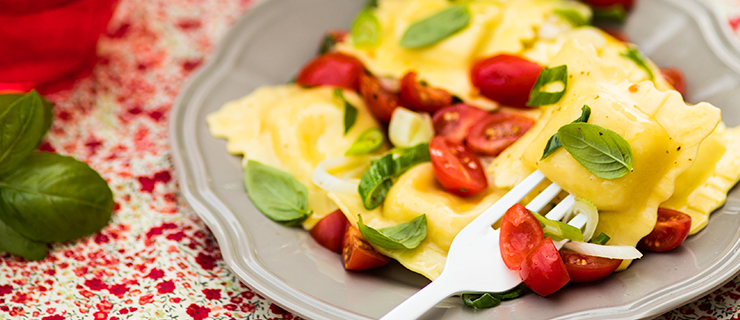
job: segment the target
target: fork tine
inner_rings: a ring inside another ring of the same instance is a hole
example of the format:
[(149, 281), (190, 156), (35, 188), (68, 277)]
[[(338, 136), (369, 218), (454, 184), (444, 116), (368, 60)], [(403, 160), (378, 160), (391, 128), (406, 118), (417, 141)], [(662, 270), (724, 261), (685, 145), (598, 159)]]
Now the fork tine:
[(485, 226), (490, 226), (497, 221), (503, 216), (507, 209), (520, 201), (530, 192), (545, 179), (544, 174), (538, 170), (536, 170), (521, 182), (508, 192), (492, 206), (475, 219), (464, 229), (471, 228), (479, 228)]
[(566, 213), (572, 208), (575, 203), (575, 197), (571, 194), (564, 199), (547, 214), (546, 217), (551, 220), (561, 220)]
[(552, 183), (544, 190), (538, 195), (528, 204), (526, 206), (527, 209), (534, 212), (538, 212), (548, 204), (562, 189), (561, 187), (554, 183)]

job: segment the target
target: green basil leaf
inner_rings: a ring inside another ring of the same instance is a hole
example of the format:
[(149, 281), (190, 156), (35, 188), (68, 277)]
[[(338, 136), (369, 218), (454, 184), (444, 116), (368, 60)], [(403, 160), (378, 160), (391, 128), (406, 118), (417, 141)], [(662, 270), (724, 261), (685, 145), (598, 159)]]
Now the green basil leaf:
[[(548, 141), (542, 156), (540, 159), (541, 161), (557, 150), (562, 145), (558, 137), (557, 133), (554, 133)], [(582, 113), (580, 117), (570, 123), (586, 123), (590, 116), (591, 110), (589, 106), (585, 105), (582, 108)]]
[(365, 8), (374, 8), (378, 7), (378, 0), (367, 0), (366, 5), (365, 3)]
[(439, 42), (453, 35), (468, 26), (471, 16), (467, 6), (463, 5), (451, 5), (451, 6), (413, 24), (409, 26), (403, 35), (400, 41), (400, 46), (409, 49), (413, 49), (425, 47)]
[(395, 167), (392, 154), (386, 154), (385, 156), (372, 162), (370, 168), (363, 174), (358, 187), (358, 192), (362, 199), (365, 209), (370, 210), (377, 208), (382, 203), (393, 184), (392, 179), (394, 175), (394, 169)]
[(4, 251), (31, 260), (43, 260), (47, 254), (47, 247), (46, 243), (30, 240), (8, 226), (0, 219), (0, 251)]
[(590, 24), (590, 19), (577, 10), (573, 9), (555, 9), (554, 12), (556, 14), (570, 23), (574, 27), (578, 27)]
[(378, 229), (370, 227), (364, 224), (361, 215), (358, 214), (358, 229), (367, 240), (371, 243), (378, 246), (390, 249), (413, 249), (419, 246), (419, 245), (426, 236), (427, 230), (427, 219), (425, 214), (420, 215), (409, 222), (400, 224), (396, 226)]
[(521, 284), (516, 287), (504, 292), (498, 293), (466, 293), (462, 295), (463, 302), (468, 306), (478, 309), (482, 309), (495, 307), (499, 305), (501, 301), (511, 300), (520, 297), (526, 293), (527, 287), (523, 284)]
[(308, 192), (306, 187), (294, 178), (291, 174), (253, 160), (248, 160), (244, 171), (244, 180), (249, 198), (258, 210), (271, 220), (285, 224), (287, 226), (296, 226), (301, 224), (312, 213), (308, 208)]
[[(48, 132), (52, 124), (53, 118), (53, 103), (41, 97), (42, 102), (44, 111), (44, 133)], [(15, 101), (24, 96), (25, 95), (13, 93), (9, 93), (7, 94), (0, 94), (0, 110), (4, 110), (8, 107)]]
[[(568, 79), (567, 65), (561, 65), (556, 67), (543, 69), (540, 74), (533, 88), (530, 93), (529, 99), (526, 104), (527, 106), (536, 107), (553, 104), (559, 101), (564, 94), (567, 88), (567, 77)], [(550, 87), (558, 84), (558, 83), (562, 84), (562, 89), (553, 92)]]
[(627, 16), (627, 12), (622, 4), (617, 4), (604, 8), (593, 8), (593, 21), (603, 24), (604, 23), (613, 23), (620, 24), (625, 21)]
[(626, 58), (632, 61), (636, 64), (648, 74), (650, 80), (653, 81), (655, 80), (655, 76), (653, 72), (646, 62), (644, 56), (638, 49), (634, 48), (628, 48), (627, 51), (620, 53), (621, 56)]
[(345, 107), (344, 112), (344, 134), (345, 136), (348, 132), (354, 125), (356, 121), (358, 113), (358, 109), (349, 102), (344, 96), (342, 89), (337, 88), (333, 90), (333, 95), (337, 98), (341, 99)]
[(551, 220), (537, 213), (532, 212), (535, 217), (540, 223), (541, 227), (542, 226), (545, 237), (550, 237), (554, 241), (558, 241), (568, 239), (575, 241), (583, 242), (583, 235), (580, 229), (577, 228), (560, 221)]
[(429, 143), (420, 143), (409, 148), (403, 149), (399, 152), (397, 149), (397, 157), (394, 157), (394, 178), (396, 178), (411, 168), (421, 163), (431, 161), (429, 150)]
[(21, 97), (16, 99), (8, 105), (0, 105), (0, 128), (2, 128), (2, 134), (0, 134), (0, 176), (8, 173), (19, 165), (32, 153), (33, 153), (41, 141), (47, 130), (47, 123), (43, 101), (36, 91), (32, 91)]
[(380, 24), (372, 9), (368, 8), (361, 11), (356, 18), (351, 28), (351, 33), (353, 45), (358, 48), (369, 49), (376, 48), (379, 44), (381, 28)]
[(610, 237), (604, 233), (603, 232), (598, 235), (598, 236), (594, 238), (589, 241), (591, 243), (602, 245), (605, 245), (610, 239)]
[(558, 131), (558, 136), (564, 148), (586, 169), (600, 178), (609, 179), (619, 178), (632, 171), (633, 157), (631, 148), (628, 142), (623, 138), (613, 131), (593, 124), (583, 123), (573, 123), (562, 126)]
[(69, 241), (97, 232), (109, 222), (113, 207), (113, 198), (111, 190), (103, 178), (86, 164), (73, 158), (51, 153), (33, 153), (0, 181), (0, 218), (10, 227), (31, 240), (46, 242)]
[(376, 150), (382, 146), (384, 139), (382, 131), (377, 128), (370, 128), (365, 131), (355, 140), (350, 148), (345, 152), (345, 156), (350, 156), (367, 154), (372, 152)]

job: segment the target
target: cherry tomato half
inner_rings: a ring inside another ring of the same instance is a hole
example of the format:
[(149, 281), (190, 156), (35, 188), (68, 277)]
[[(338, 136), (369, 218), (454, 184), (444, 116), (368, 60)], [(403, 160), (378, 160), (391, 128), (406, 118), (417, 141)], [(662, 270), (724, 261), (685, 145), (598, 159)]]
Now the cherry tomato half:
[(633, 6), (636, 0), (580, 0), (594, 8), (600, 9), (604, 9), (616, 5), (621, 5), (626, 10), (630, 10)]
[(572, 282), (580, 283), (597, 281), (613, 273), (623, 260), (619, 259), (613, 259), (590, 256), (567, 250), (561, 250), (560, 255), (565, 265)]
[(500, 233), (500, 239), (499, 243), (502, 259), (509, 269), (514, 270), (519, 270), (524, 260), (530, 251), (542, 242), (544, 238), (544, 233), (539, 222), (530, 211), (520, 204), (516, 204), (507, 210), (502, 219), (499, 231)]
[(441, 109), (435, 113), (432, 120), (436, 134), (446, 137), (454, 142), (462, 144), (468, 133), (469, 128), (479, 121), (488, 114), (486, 111), (466, 104), (457, 104)]
[(344, 268), (348, 270), (365, 270), (380, 267), (386, 265), (391, 259), (376, 251), (367, 241), (356, 227), (349, 226), (346, 231), (343, 239), (342, 258)]
[(487, 116), (472, 126), (468, 130), (467, 144), (474, 152), (492, 156), (496, 156), (517, 140), (528, 130), (534, 125), (535, 121), (528, 117), (522, 115), (510, 113), (494, 113)]
[(315, 241), (326, 248), (337, 253), (342, 253), (342, 244), (346, 229), (349, 225), (349, 222), (341, 210), (338, 209), (323, 218), (311, 229), (310, 234)]
[(678, 91), (682, 96), (685, 95), (686, 86), (684, 74), (680, 69), (676, 68), (671, 68), (665, 67), (667, 68), (660, 68), (662, 74), (668, 83), (672, 85), (676, 91)]
[(481, 163), (477, 156), (463, 145), (441, 136), (437, 136), (432, 139), (429, 145), (429, 149), (435, 177), (440, 184), (449, 192), (461, 196), (470, 196), (478, 193), (487, 188), (488, 184), (486, 176)]
[(558, 252), (553, 242), (550, 238), (546, 238), (530, 251), (522, 263), (520, 271), (520, 277), (525, 284), (533, 291), (541, 296), (546, 296), (555, 292), (564, 286), (571, 280), (565, 265)]
[(684, 241), (688, 235), (691, 225), (691, 216), (678, 211), (663, 208), (659, 208), (657, 222), (652, 232), (640, 240), (638, 244), (638, 248), (654, 252), (664, 252), (674, 249)]
[(536, 63), (520, 57), (506, 54), (502, 54), (483, 59), (475, 63), (471, 69), (471, 81), (474, 87), (478, 89), (483, 96), (507, 106), (522, 108), (529, 108), (525, 105), (528, 100), (530, 93), (536, 82), (543, 67)]
[(409, 71), (403, 76), (400, 83), (400, 101), (403, 106), (414, 111), (417, 111), (433, 113), (442, 108), (450, 105), (452, 101), (452, 95), (443, 89), (431, 87), (417, 81), (417, 73), (413, 71)]
[(368, 108), (378, 120), (385, 123), (389, 122), (392, 116), (394, 109), (399, 106), (399, 100), (398, 95), (384, 88), (378, 78), (362, 73), (359, 78), (359, 90)]
[(296, 80), (297, 84), (310, 87), (312, 86), (329, 85), (336, 86), (352, 90), (357, 90), (360, 86), (358, 80), (360, 75), (364, 73), (364, 65), (357, 59), (351, 56), (337, 52), (331, 52), (315, 58), (304, 66), (300, 72)]

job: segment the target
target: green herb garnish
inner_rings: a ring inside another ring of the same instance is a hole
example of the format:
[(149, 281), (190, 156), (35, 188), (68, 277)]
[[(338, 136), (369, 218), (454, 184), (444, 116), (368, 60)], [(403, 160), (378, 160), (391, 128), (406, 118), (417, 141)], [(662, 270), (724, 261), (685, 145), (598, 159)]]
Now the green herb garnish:
[(605, 245), (610, 239), (610, 237), (604, 233), (603, 232), (598, 235), (598, 236), (594, 238), (589, 241), (591, 243), (602, 245)]
[(471, 16), (467, 6), (463, 5), (451, 5), (451, 6), (432, 15), (409, 26), (403, 35), (400, 41), (400, 46), (409, 49), (413, 49), (425, 47), (439, 42), (453, 35), (468, 26)]
[(358, 109), (347, 100), (344, 95), (342, 89), (337, 88), (332, 91), (334, 96), (342, 101), (344, 106), (344, 135), (346, 135), (351, 128), (352, 128), (356, 121), (358, 112)]
[(495, 307), (499, 305), (503, 301), (509, 300), (521, 297), (528, 290), (524, 284), (520, 284), (520, 285), (507, 291), (499, 293), (468, 293), (462, 294), (462, 298), (465, 305), (478, 309), (483, 309)]
[(366, 49), (372, 49), (377, 47), (379, 43), (381, 28), (380, 24), (372, 9), (366, 8), (359, 13), (352, 25), (351, 30), (352, 42), (355, 47)]
[(571, 123), (560, 128), (557, 133), (563, 146), (571, 155), (576, 160), (585, 168), (592, 173), (601, 178), (608, 179), (613, 179), (621, 177), (632, 171), (633, 156), (631, 148), (628, 142), (614, 131), (593, 124), (583, 123)]
[(427, 219), (425, 214), (420, 215), (409, 222), (400, 224), (396, 226), (378, 229), (370, 227), (364, 224), (361, 215), (358, 214), (358, 229), (367, 240), (371, 243), (378, 246), (390, 249), (412, 249), (417, 247), (426, 236), (427, 228)]
[(254, 160), (248, 160), (245, 169), (244, 180), (248, 195), (254, 205), (266, 216), (274, 221), (283, 223), (287, 226), (296, 226), (303, 222), (312, 213), (308, 208), (308, 192), (305, 186), (296, 180), (291, 174), (263, 164)]
[(577, 228), (560, 221), (551, 220), (537, 213), (532, 212), (535, 218), (539, 221), (541, 226), (542, 226), (545, 237), (550, 237), (554, 241), (558, 241), (568, 239), (575, 241), (583, 241), (583, 235), (581, 231)]
[(412, 167), (420, 163), (430, 161), (430, 155), (428, 149), (428, 143), (422, 143), (413, 147), (405, 149), (396, 149), (392, 152), (387, 154), (381, 158), (372, 162), (370, 168), (363, 174), (358, 187), (358, 191), (366, 210), (371, 210), (377, 207), (382, 203), (393, 184), (393, 180)]
[(556, 14), (570, 23), (574, 27), (578, 27), (590, 24), (590, 18), (585, 16), (579, 11), (575, 9), (555, 9), (554, 12)]
[[(562, 145), (558, 137), (557, 133), (554, 133), (548, 141), (542, 156), (540, 160), (544, 159), (561, 147)], [(582, 108), (582, 112), (581, 116), (572, 122), (570, 123), (586, 123), (590, 116), (591, 110), (589, 106), (585, 105)]]
[(345, 152), (345, 156), (353, 156), (367, 154), (372, 152), (376, 150), (382, 146), (384, 139), (382, 131), (377, 128), (370, 128), (365, 131), (355, 140), (350, 148)]
[(0, 251), (4, 251), (16, 255), (23, 257), (30, 260), (42, 260), (46, 257), (47, 251), (47, 247), (46, 243), (34, 241), (27, 238), (8, 226), (0, 219)]
[(621, 56), (626, 58), (632, 61), (636, 64), (648, 74), (650, 80), (653, 81), (655, 80), (655, 76), (653, 72), (646, 62), (644, 57), (642, 53), (638, 49), (634, 48), (628, 48), (626, 52), (620, 53)]
[(567, 88), (567, 80), (568, 74), (567, 69), (567, 65), (563, 65), (550, 68), (546, 68), (542, 70), (530, 94), (528, 102), (526, 104), (527, 106), (536, 107), (553, 104), (559, 101), (564, 94)]
[(614, 23), (619, 24), (623, 23), (626, 19), (627, 15), (627, 11), (625, 10), (624, 6), (620, 4), (616, 4), (605, 8), (594, 8), (593, 13), (593, 21), (600, 23)]

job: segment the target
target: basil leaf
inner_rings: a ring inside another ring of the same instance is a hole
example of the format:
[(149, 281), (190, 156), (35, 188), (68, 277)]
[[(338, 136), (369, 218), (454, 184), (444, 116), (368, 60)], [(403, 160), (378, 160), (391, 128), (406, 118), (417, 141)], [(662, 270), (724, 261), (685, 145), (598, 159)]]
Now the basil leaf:
[(336, 88), (333, 92), (334, 96), (342, 100), (345, 108), (344, 111), (344, 135), (346, 135), (351, 128), (352, 128), (356, 121), (358, 112), (358, 109), (349, 102), (344, 96), (342, 89)]
[(598, 236), (594, 238), (589, 241), (591, 243), (602, 245), (605, 245), (610, 239), (610, 237), (604, 233), (603, 232), (598, 235)]
[(554, 241), (558, 241), (568, 239), (575, 241), (583, 242), (583, 235), (580, 229), (577, 228), (560, 221), (551, 220), (537, 213), (532, 212), (535, 217), (540, 223), (541, 227), (542, 226), (545, 237), (550, 237)]
[(365, 3), (365, 8), (374, 8), (378, 7), (378, 0), (367, 0), (366, 5)]
[(499, 305), (501, 301), (511, 300), (520, 297), (525, 294), (527, 289), (524, 284), (521, 284), (516, 287), (504, 292), (498, 293), (466, 293), (462, 295), (463, 302), (468, 306), (478, 309), (482, 309), (495, 307)]
[(586, 169), (600, 178), (609, 179), (619, 178), (632, 171), (632, 165), (633, 159), (631, 147), (626, 140), (613, 131), (593, 124), (583, 123), (573, 123), (562, 126), (558, 131), (559, 138), (564, 148)]
[(345, 152), (345, 156), (361, 155), (373, 152), (382, 146), (384, 139), (382, 131), (376, 128), (370, 128), (365, 131), (355, 140), (350, 148)]
[[(548, 141), (542, 156), (540, 159), (541, 161), (557, 150), (562, 145), (558, 137), (557, 133), (554, 133)], [(585, 105), (582, 108), (582, 113), (580, 117), (570, 123), (586, 123), (590, 116), (591, 110), (589, 106)]]
[(4, 251), (31, 260), (43, 260), (47, 254), (47, 245), (44, 243), (31, 240), (25, 237), (5, 224), (1, 219), (0, 221), (0, 251)]
[(573, 9), (555, 9), (554, 12), (556, 14), (570, 23), (574, 27), (578, 27), (590, 24), (590, 19), (577, 10)]
[(308, 192), (306, 187), (295, 179), (292, 175), (288, 173), (263, 164), (254, 160), (248, 160), (245, 169), (244, 179), (249, 198), (254, 204), (265, 216), (274, 221), (283, 223), (287, 226), (298, 226), (312, 213), (308, 208)]
[(400, 224), (396, 226), (378, 229), (370, 227), (364, 224), (361, 215), (358, 214), (358, 229), (369, 242), (375, 245), (390, 249), (413, 249), (417, 247), (426, 236), (427, 230), (427, 219), (425, 214), (420, 215), (409, 222)]
[[(52, 124), (53, 118), (53, 103), (41, 97), (42, 102), (44, 111), (44, 133), (48, 132)], [(13, 93), (7, 94), (0, 94), (0, 110), (5, 110), (11, 104), (15, 101), (24, 96), (25, 95)]]
[(382, 203), (393, 184), (392, 179), (394, 175), (394, 169), (395, 167), (392, 154), (387, 154), (381, 158), (372, 162), (370, 168), (363, 174), (358, 187), (358, 191), (363, 201), (363, 205), (368, 211), (376, 208)]
[(23, 162), (38, 146), (47, 130), (47, 123), (43, 101), (36, 91), (31, 92), (15, 100), (7, 106), (0, 105), (0, 128), (2, 128), (2, 134), (0, 134), (0, 176), (7, 174)]
[[(556, 67), (543, 69), (540, 74), (530, 94), (529, 99), (526, 104), (527, 106), (536, 107), (553, 104), (559, 101), (564, 94), (567, 88), (567, 77), (568, 79), (567, 65), (562, 65)], [(549, 87), (558, 83), (562, 83), (562, 89), (557, 91), (551, 91)]]
[(411, 168), (421, 163), (431, 161), (429, 150), (429, 143), (420, 143), (412, 147), (404, 149), (394, 159), (395, 168), (394, 169), (394, 177), (398, 177), (405, 172)]
[(368, 8), (360, 12), (353, 23), (351, 29), (352, 41), (354, 46), (358, 48), (368, 49), (372, 49), (377, 47), (379, 43), (381, 28), (380, 24), (372, 9)]
[(655, 80), (655, 76), (653, 72), (647, 64), (643, 55), (638, 49), (634, 48), (628, 48), (626, 52), (620, 53), (621, 56), (626, 58), (632, 61), (636, 64), (648, 74), (650, 80), (653, 81)]
[(593, 8), (593, 20), (599, 23), (615, 23), (619, 24), (624, 22), (627, 16), (627, 12), (623, 6), (619, 4), (617, 4), (604, 8)]
[(31, 240), (46, 242), (69, 241), (97, 232), (109, 222), (113, 206), (113, 198), (111, 190), (103, 178), (86, 164), (73, 158), (51, 153), (33, 153), (0, 181), (0, 218), (11, 228)]
[(451, 5), (451, 6), (413, 24), (404, 32), (399, 45), (404, 48), (413, 49), (425, 47), (439, 42), (449, 37), (468, 26), (471, 16), (468, 8), (464, 5)]

